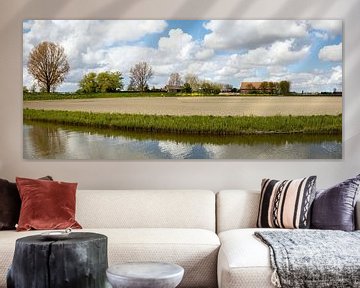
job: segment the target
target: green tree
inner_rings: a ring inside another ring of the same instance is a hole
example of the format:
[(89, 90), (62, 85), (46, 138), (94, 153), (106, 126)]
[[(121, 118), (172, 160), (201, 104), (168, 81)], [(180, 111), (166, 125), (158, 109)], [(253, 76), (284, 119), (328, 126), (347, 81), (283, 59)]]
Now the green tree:
[(221, 85), (216, 83), (214, 83), (207, 81), (203, 81), (200, 86), (202, 93), (207, 94), (219, 94), (221, 91)]
[(260, 89), (264, 94), (267, 93), (268, 93), (269, 87), (269, 83), (265, 81), (260, 84)]
[(289, 95), (290, 91), (290, 82), (288, 81), (281, 81), (279, 84), (279, 93), (282, 95)]
[(84, 76), (79, 83), (80, 91), (84, 93), (94, 93), (99, 92), (103, 93), (108, 92), (115, 92), (123, 88), (123, 81), (122, 83), (123, 78), (121, 72), (113, 72), (108, 71), (104, 72), (101, 72), (97, 75), (94, 71), (84, 75)]
[(123, 81), (122, 83), (123, 78), (120, 72), (113, 72), (108, 71), (104, 72), (101, 72), (97, 75), (96, 80), (98, 87), (98, 91), (102, 93), (109, 92), (115, 92), (122, 89), (123, 87)]
[(185, 93), (192, 93), (192, 89), (189, 83), (184, 83), (182, 91)]
[(55, 88), (63, 82), (67, 73), (68, 73), (70, 69), (65, 52), (64, 53), (64, 48), (57, 44), (52, 42), (48, 42), (44, 41), (46, 42), (42, 42), (32, 49), (29, 55), (27, 66), (28, 71), (36, 80), (39, 86), (41, 91), (44, 91), (48, 93), (55, 90)]
[(274, 94), (275, 92), (275, 83), (273, 82), (268, 82), (268, 86), (269, 92), (270, 94)]
[(79, 85), (81, 92), (86, 93), (96, 93), (98, 90), (97, 75), (95, 72), (91, 72), (89, 73), (84, 75), (84, 76), (79, 83)]
[(23, 86), (23, 93), (29, 93), (29, 91), (27, 87), (28, 86)]

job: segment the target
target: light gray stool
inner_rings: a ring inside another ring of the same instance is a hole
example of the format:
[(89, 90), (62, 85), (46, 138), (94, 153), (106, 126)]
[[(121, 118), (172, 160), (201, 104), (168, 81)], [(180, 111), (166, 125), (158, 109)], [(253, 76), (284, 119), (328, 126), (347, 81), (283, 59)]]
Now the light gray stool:
[(169, 263), (153, 262), (135, 262), (131, 263), (119, 264), (109, 267), (106, 272), (108, 280), (114, 288), (174, 288), (178, 286), (183, 278), (184, 270), (181, 266)]

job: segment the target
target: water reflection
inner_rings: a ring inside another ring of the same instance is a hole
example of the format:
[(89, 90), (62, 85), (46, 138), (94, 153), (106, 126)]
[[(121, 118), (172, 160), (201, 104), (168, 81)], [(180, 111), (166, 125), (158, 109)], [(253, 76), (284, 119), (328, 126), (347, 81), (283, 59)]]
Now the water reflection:
[(57, 125), (48, 123), (34, 122), (25, 122), (24, 127), (24, 159), (106, 159), (110, 160), (141, 159), (340, 159), (342, 154), (341, 135), (257, 135), (235, 136), (181, 135), (173, 134), (120, 131), (82, 127)]

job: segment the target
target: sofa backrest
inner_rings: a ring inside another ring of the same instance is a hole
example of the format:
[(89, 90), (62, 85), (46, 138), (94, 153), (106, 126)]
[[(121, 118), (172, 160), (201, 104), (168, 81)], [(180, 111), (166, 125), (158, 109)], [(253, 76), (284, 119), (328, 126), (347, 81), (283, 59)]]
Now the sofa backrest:
[(85, 228), (197, 228), (215, 231), (215, 193), (208, 190), (78, 190), (76, 196), (76, 220)]
[[(217, 233), (233, 229), (246, 228), (255, 228), (256, 226), (258, 212), (260, 199), (260, 191), (236, 190), (224, 190), (216, 193), (217, 221)], [(358, 198), (355, 209), (355, 220), (356, 230), (360, 230), (360, 200)]]
[(217, 233), (219, 233), (228, 230), (242, 228), (255, 228), (256, 226), (257, 216), (260, 198), (260, 191), (236, 190), (224, 190), (216, 193), (217, 221)]

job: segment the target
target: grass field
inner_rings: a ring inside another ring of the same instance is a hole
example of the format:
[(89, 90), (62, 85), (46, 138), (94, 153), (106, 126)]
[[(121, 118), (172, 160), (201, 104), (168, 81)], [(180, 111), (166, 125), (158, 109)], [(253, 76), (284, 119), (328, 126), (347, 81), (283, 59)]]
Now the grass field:
[(77, 99), (42, 101), (24, 101), (24, 108), (34, 109), (55, 110), (107, 113), (139, 114), (146, 115), (163, 115), (190, 116), (194, 115), (231, 116), (248, 116), (252, 115), (256, 116), (295, 115), (301, 116), (322, 115), (337, 115), (342, 113), (342, 98), (338, 97), (297, 97), (293, 96), (289, 97), (233, 97), (219, 96), (217, 97), (138, 97), (114, 98), (90, 99)]
[(24, 120), (40, 121), (53, 123), (73, 125), (134, 131), (162, 132), (184, 134), (223, 135), (262, 134), (290, 133), (319, 134), (341, 134), (342, 128), (342, 115), (293, 116), (217, 116), (180, 116), (158, 115), (143, 115), (108, 113), (98, 113), (74, 111), (42, 110), (24, 109), (23, 114)]
[[(190, 93), (178, 93), (156, 92), (129, 92), (107, 93), (91, 93), (87, 94), (75, 93), (39, 93), (41, 92), (32, 93), (25, 92), (23, 95), (23, 101), (46, 100), (52, 100), (75, 99), (84, 99), (107, 98), (116, 98), (139, 97), (215, 97), (220, 96), (217, 94)], [(287, 97), (282, 95), (258, 94), (241, 94), (241, 97), (261, 97), (265, 96), (276, 97)], [(224, 96), (231, 97), (238, 97), (239, 94), (224, 93), (223, 97)], [(315, 96), (322, 97), (318, 95), (294, 95), (292, 96), (311, 97)], [(335, 95), (330, 97), (336, 97)]]

